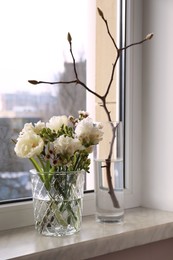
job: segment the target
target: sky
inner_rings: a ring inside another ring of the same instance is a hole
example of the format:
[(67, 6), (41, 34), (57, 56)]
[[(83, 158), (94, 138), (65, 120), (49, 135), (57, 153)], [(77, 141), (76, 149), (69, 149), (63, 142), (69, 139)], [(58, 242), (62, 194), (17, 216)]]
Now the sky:
[(73, 40), (73, 48), (76, 59), (85, 58), (85, 52), (87, 40), (87, 25), (86, 21), (87, 13), (87, 0), (4, 0), (0, 0), (0, 86), (0, 93), (12, 93), (21, 90), (37, 93), (48, 90), (47, 86), (40, 85), (39, 87), (34, 87), (27, 82), (28, 79), (45, 80), (49, 81), (57, 77), (58, 71), (63, 71), (63, 65), (64, 59), (71, 62), (71, 57), (69, 51), (69, 45), (67, 39), (67, 33), (70, 32)]

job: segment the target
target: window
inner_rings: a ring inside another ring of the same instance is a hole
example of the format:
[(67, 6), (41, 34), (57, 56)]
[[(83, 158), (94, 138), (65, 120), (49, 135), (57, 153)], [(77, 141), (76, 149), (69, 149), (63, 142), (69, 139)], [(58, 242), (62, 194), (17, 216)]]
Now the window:
[[(104, 62), (95, 60), (95, 56), (100, 56), (101, 57), (103, 53), (105, 58), (107, 49), (98, 49), (97, 43), (98, 43), (100, 35), (99, 30), (95, 30), (96, 6), (98, 6), (107, 12), (108, 16), (112, 17), (111, 22), (116, 30), (116, 24), (114, 19), (115, 15), (115, 11), (108, 4), (107, 0), (87, 1), (89, 7), (87, 12), (87, 16), (89, 14), (90, 18), (87, 24), (89, 30), (86, 29), (85, 40), (88, 44), (87, 53), (87, 62), (86, 66), (87, 70), (87, 83), (90, 87), (95, 85), (95, 74), (97, 73), (97, 81), (100, 74), (95, 68), (103, 64), (104, 66)], [(126, 103), (127, 101), (126, 110), (128, 108), (126, 128), (126, 151), (127, 149), (126, 157), (127, 161), (126, 182), (126, 207), (139, 206), (139, 195), (136, 189), (137, 184), (133, 177), (134, 172), (137, 172), (139, 168), (133, 166), (135, 160), (130, 160), (134, 153), (130, 149), (130, 145), (134, 140), (133, 131), (133, 119), (132, 115), (135, 108), (132, 105), (131, 95), (133, 91), (133, 84), (128, 84), (129, 86), (126, 97)], [(28, 58), (31, 62), (31, 73), (35, 67), (34, 74), (26, 76), (26, 79), (37, 79), (47, 80), (47, 71), (50, 72), (50, 66), (55, 65), (54, 72), (51, 79), (48, 77), (52, 81), (57, 74), (57, 59), (62, 53), (57, 53), (59, 49), (51, 36), (48, 28), (48, 36), (45, 35), (45, 29), (42, 33), (43, 33), (42, 45), (46, 40), (45, 47), (42, 53), (32, 59), (28, 53)], [(0, 212), (1, 218), (0, 229), (10, 228), (19, 226), (33, 224), (32, 202), (25, 202), (7, 205), (1, 205)], [(94, 194), (86, 194), (84, 202), (84, 214), (92, 214), (94, 211)], [(88, 109), (91, 115), (96, 114), (95, 108), (95, 97), (87, 93), (87, 103)], [(127, 22), (128, 26), (132, 26), (133, 22), (131, 18), (133, 9), (128, 7), (127, 18)], [(52, 93), (54, 98), (54, 89), (49, 86), (45, 86), (41, 85), (41, 91)], [(55, 50), (51, 57), (49, 53), (48, 40), (52, 43), (51, 47), (55, 45)], [(66, 30), (64, 28), (65, 33), (64, 38), (66, 47), (67, 53), (63, 52), (63, 57), (68, 57), (68, 45), (66, 38)], [(131, 63), (132, 67), (133, 53), (131, 50), (127, 57), (127, 64)], [(32, 40), (30, 45), (34, 46), (36, 39), (35, 38), (38, 32), (40, 33), (39, 27), (38, 30), (34, 37), (30, 36)], [(58, 34), (58, 29), (55, 25), (55, 30), (51, 29), (58, 39), (62, 37)], [(127, 81), (132, 82), (130, 70), (127, 69)], [(117, 11), (119, 11), (121, 1), (122, 2), (127, 2), (117, 0)], [(46, 1), (49, 8), (46, 9), (44, 18), (47, 17), (47, 12), (49, 9), (50, 1)], [(85, 9), (84, 1), (79, 0), (77, 6), (82, 2), (81, 6)], [(133, 27), (131, 27), (127, 36), (127, 41), (130, 34), (133, 30)], [(56, 10), (52, 10), (54, 11), (53, 15), (54, 19), (58, 15)], [(41, 70), (38, 70), (38, 63), (44, 66)], [(84, 58), (83, 47), (80, 53), (80, 58), (82, 52), (82, 61)], [(89, 180), (93, 184), (93, 179), (92, 175), (89, 175)], [(110, 0), (109, 4), (115, 4), (115, 0)], [(100, 26), (101, 23), (96, 22), (96, 29)], [(80, 22), (80, 27), (84, 33), (85, 31)], [(55, 57), (55, 52), (57, 55), (55, 59), (53, 63), (52, 58)], [(33, 19), (29, 13), (29, 21)], [(40, 1), (40, 6), (46, 2)], [(68, 10), (74, 15), (68, 5)], [(47, 27), (47, 23), (45, 21), (43, 26)], [(75, 40), (75, 33), (72, 32), (73, 37)], [(79, 20), (79, 12), (77, 12), (77, 17)], [(119, 21), (120, 17), (118, 14), (117, 20)], [(97, 41), (95, 41), (95, 35), (97, 35)], [(76, 27), (78, 27), (79, 22), (78, 20)], [(38, 52), (41, 51), (39, 47), (38, 45)], [(28, 0), (28, 4), (33, 2)], [(26, 59), (22, 55), (23, 61)], [(22, 220), (19, 224), (18, 219)], [(28, 35), (32, 35), (31, 31)], [(41, 55), (45, 53), (45, 57)], [(96, 85), (100, 85), (98, 81)], [(60, 24), (64, 23), (61, 20)], [(25, 55), (26, 49), (23, 52)], [(18, 76), (22, 75), (19, 72)], [(119, 113), (118, 108), (116, 113)], [(78, 40), (80, 37), (77, 37), (77, 42)], [(34, 93), (36, 90), (34, 86)], [(97, 51), (97, 55), (96, 55), (95, 50)], [(104, 29), (104, 35), (105, 33), (105, 27)], [(34, 3), (38, 1), (33, 1)], [(27, 9), (25, 2), (25, 7)], [(54, 20), (52, 21), (56, 24)], [(67, 31), (69, 31), (68, 27)]]
[[(23, 2), (22, 0), (8, 1), (0, 1), (0, 32), (1, 30), (0, 67), (1, 72), (0, 79), (0, 180), (0, 201), (4, 202), (17, 200), (31, 197), (31, 193), (30, 180), (28, 172), (32, 166), (28, 160), (18, 158), (14, 153), (14, 146), (10, 138), (15, 139), (26, 122), (48, 121), (51, 116), (64, 114), (77, 116), (77, 110), (86, 110), (86, 90), (80, 86), (70, 85), (72, 86), (62, 85), (57, 86), (46, 85), (32, 86), (26, 81), (33, 79), (49, 81), (68, 80), (73, 79), (73, 65), (69, 50), (69, 45), (67, 39), (67, 33), (70, 32), (73, 38), (73, 49), (75, 56), (77, 66), (81, 80), (86, 81), (86, 37), (85, 33), (87, 28), (87, 1), (73, 0), (53, 1), (29, 0)], [(89, 183), (87, 186), (90, 189)], [(80, 27), (78, 25), (80, 20)]]

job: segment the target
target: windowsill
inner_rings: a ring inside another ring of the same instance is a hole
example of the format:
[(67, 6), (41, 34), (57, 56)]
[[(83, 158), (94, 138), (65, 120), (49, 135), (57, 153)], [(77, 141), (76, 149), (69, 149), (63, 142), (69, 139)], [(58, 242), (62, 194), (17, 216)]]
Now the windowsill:
[[(45, 237), (41, 236), (35, 231), (33, 226), (9, 230), (0, 232), (0, 259), (45, 259), (72, 259), (86, 259), (101, 255), (112, 253), (121, 250), (154, 242), (166, 239), (173, 237), (173, 212), (168, 212), (143, 208), (136, 208), (132, 209), (128, 209), (125, 214), (125, 220), (123, 224), (103, 223), (96, 223), (94, 216), (88, 216), (83, 218), (82, 228), (80, 232), (74, 235), (66, 237)], [(39, 258), (41, 254), (43, 258)]]

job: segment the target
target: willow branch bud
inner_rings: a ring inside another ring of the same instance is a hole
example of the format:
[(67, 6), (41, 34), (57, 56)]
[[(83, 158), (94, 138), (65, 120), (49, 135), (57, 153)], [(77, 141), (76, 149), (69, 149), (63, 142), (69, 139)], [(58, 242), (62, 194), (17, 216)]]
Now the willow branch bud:
[(70, 33), (68, 31), (67, 39), (70, 44), (71, 44), (72, 38)]
[(152, 33), (148, 34), (145, 38), (146, 40), (150, 40), (154, 35), (155, 34)]
[(99, 14), (102, 18), (103, 19), (104, 19), (104, 15), (101, 9), (99, 8), (97, 8)]
[(29, 83), (35, 85), (39, 84), (40, 83), (36, 80), (28, 80)]

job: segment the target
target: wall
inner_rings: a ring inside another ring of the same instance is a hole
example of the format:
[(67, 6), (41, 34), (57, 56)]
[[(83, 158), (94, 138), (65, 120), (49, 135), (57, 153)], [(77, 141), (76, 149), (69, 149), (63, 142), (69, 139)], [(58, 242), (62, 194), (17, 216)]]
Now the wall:
[(142, 186), (143, 196), (142, 205), (145, 206), (167, 210), (173, 210), (173, 115), (173, 60), (173, 32), (172, 28), (173, 22), (173, 0), (143, 0), (143, 35), (147, 34), (149, 32), (154, 32), (154, 37), (150, 43), (143, 46), (143, 75), (142, 98), (142, 132), (143, 136), (142, 151)]
[(114, 259), (123, 260), (161, 260), (165, 259), (168, 260), (172, 260), (173, 258), (173, 249), (172, 245), (173, 243), (173, 239), (169, 239), (165, 240), (149, 244), (133, 248), (125, 249), (127, 250), (120, 251), (106, 255), (100, 256), (91, 259), (96, 260), (116, 260)]

